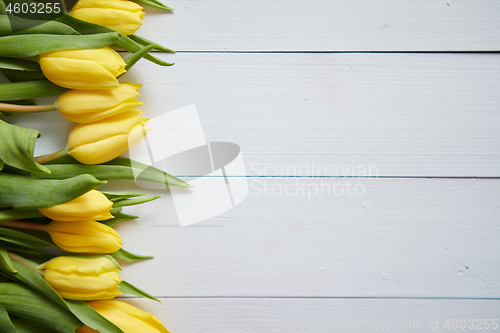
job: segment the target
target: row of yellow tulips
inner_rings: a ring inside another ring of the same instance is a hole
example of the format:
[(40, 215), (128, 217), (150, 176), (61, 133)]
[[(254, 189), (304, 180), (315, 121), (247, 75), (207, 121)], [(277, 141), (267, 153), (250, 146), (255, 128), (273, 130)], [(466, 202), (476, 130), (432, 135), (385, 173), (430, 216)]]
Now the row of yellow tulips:
[[(122, 58), (110, 47), (100, 49), (55, 51), (40, 55), (40, 65), (45, 77), (64, 88), (74, 89), (60, 96), (54, 106), (68, 119), (78, 123), (70, 133), (67, 148), (69, 154), (80, 162), (86, 164), (100, 164), (119, 156), (143, 138), (148, 130), (144, 127), (147, 121), (142, 112), (134, 109), (142, 104), (137, 100), (140, 83), (119, 83), (116, 78), (124, 73), (126, 65)], [(161, 322), (154, 316), (123, 302), (108, 300), (122, 294), (117, 286), (122, 281), (119, 277), (119, 267), (108, 258), (89, 259), (70, 257), (56, 257), (43, 265), (45, 280), (62, 296), (69, 299), (98, 300), (89, 303), (94, 309), (118, 326), (125, 332), (168, 332)], [(56, 244), (64, 249), (76, 252), (109, 253), (117, 251), (122, 245), (122, 239), (114, 229), (93, 220), (104, 220), (112, 217), (109, 211), (113, 204), (99, 191), (92, 191), (72, 202), (40, 210), (43, 214), (53, 219), (47, 230)], [(140, 5), (127, 1), (80, 0), (73, 9), (71, 15), (80, 19), (110, 27), (126, 35), (132, 34), (140, 27), (144, 14)], [(97, 332), (86, 326), (77, 329), (78, 333)], [(71, 226), (66, 222), (72, 218)], [(74, 213), (80, 217), (76, 221)]]
[(54, 106), (66, 117), (70, 120), (81, 123), (72, 130), (68, 138), (67, 153), (83, 164), (98, 164), (106, 162), (122, 154), (143, 139), (148, 130), (145, 126), (147, 119), (142, 117), (143, 111), (133, 109), (141, 104), (137, 100), (140, 85), (135, 83), (119, 83), (116, 77), (122, 74), (125, 70), (125, 64), (120, 56), (110, 48), (106, 48), (86, 50), (68, 50), (56, 51), (40, 55), (40, 65), (45, 76), (51, 81), (66, 88), (74, 89), (60, 96)]
[[(71, 49), (48, 52), (39, 55), (39, 63), (44, 76), (57, 85), (71, 90), (61, 95), (53, 105), (43, 106), (27, 106), (0, 104), (0, 111), (34, 112), (56, 110), (71, 121), (78, 123), (69, 134), (67, 147), (61, 151), (36, 159), (40, 164), (68, 154), (83, 164), (100, 164), (115, 158), (143, 139), (149, 129), (145, 127), (148, 119), (143, 117), (143, 111), (135, 109), (143, 104), (137, 100), (140, 83), (120, 83), (117, 78), (126, 72), (127, 65), (120, 55), (108, 46), (96, 49)], [(122, 281), (119, 276), (120, 267), (110, 256), (104, 256), (91, 258), (67, 256), (59, 256), (48, 261), (36, 268), (50, 286), (65, 299), (89, 301), (90, 306), (126, 333), (142, 333), (169, 332), (162, 323), (154, 316), (126, 303), (111, 299), (122, 294), (118, 286)], [(30, 228), (46, 231), (57, 246), (69, 252), (103, 254), (114, 253), (122, 247), (122, 238), (114, 229), (100, 222), (112, 218), (113, 203), (101, 192), (92, 190), (77, 198), (59, 205), (39, 209), (40, 213), (53, 220), (48, 224), (29, 227), (29, 222), (10, 221), (1, 225)], [(138, 4), (125, 0), (80, 0), (71, 11), (72, 16), (82, 20), (106, 26), (126, 35), (131, 35), (141, 26), (144, 13)], [(77, 333), (99, 332), (84, 325), (77, 329)]]

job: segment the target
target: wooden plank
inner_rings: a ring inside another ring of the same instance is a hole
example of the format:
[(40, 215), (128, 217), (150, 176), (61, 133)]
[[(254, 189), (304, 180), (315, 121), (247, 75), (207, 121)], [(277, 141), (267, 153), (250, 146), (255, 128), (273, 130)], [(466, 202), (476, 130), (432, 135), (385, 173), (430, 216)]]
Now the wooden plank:
[(180, 51), (468, 51), (499, 50), (500, 4), (496, 1), (437, 1), (385, 0), (381, 1), (359, 0), (314, 0), (306, 2), (294, 0), (231, 1), (203, 2), (192, 0), (169, 0), (168, 4), (176, 9), (172, 14), (146, 9), (147, 17), (138, 34)]
[(159, 68), (144, 60), (122, 79), (147, 83), (141, 94), (147, 115), (153, 119), (149, 124), (155, 128), (154, 118), (168, 111), (196, 103), (207, 140), (234, 142), (241, 146), (246, 163), (248, 176), (306, 176), (310, 175), (351, 176), (457, 176), (500, 177), (500, 112), (500, 58), (493, 54), (206, 54), (178, 54), (165, 58), (176, 62), (175, 67)]
[[(200, 54), (178, 54), (165, 58), (178, 62), (174, 67), (161, 68), (143, 59), (122, 80), (143, 82), (147, 85), (140, 91), (146, 115), (151, 118), (150, 126), (161, 132), (154, 118), (166, 112), (195, 103), (208, 141), (230, 141), (241, 146), (249, 176), (381, 176), (500, 177), (500, 112), (500, 58), (493, 54)], [(63, 148), (71, 125), (58, 114), (15, 115), (9, 119), (17, 124), (40, 129), (42, 136), (37, 147), (39, 155)], [(54, 131), (54, 122), (60, 130)]]
[[(140, 220), (125, 223), (116, 227), (125, 240), (125, 248), (131, 252), (154, 255), (155, 259), (136, 263), (123, 269), (123, 278), (158, 296), (238, 296), (263, 297), (267, 296), (402, 297), (499, 297), (500, 238), (498, 199), (500, 195), (500, 180), (480, 179), (326, 179), (305, 178), (290, 179), (261, 177), (249, 179), (250, 191), (245, 201), (235, 208), (217, 217), (186, 228), (179, 227), (171, 196), (160, 190), (149, 192), (166, 196), (145, 206), (126, 207), (126, 213), (140, 215)], [(200, 211), (215, 203), (214, 198), (207, 198), (206, 202), (191, 208)], [(133, 183), (127, 183), (122, 189), (130, 190)]]
[[(178, 62), (173, 67), (161, 68), (145, 60), (141, 61), (122, 80), (144, 82), (146, 86), (140, 91), (146, 116), (151, 117), (150, 126), (155, 128), (154, 117), (187, 105), (196, 103), (207, 140), (233, 142), (241, 146), (249, 175), (288, 176), (419, 176), (500, 177), (500, 112), (500, 58), (493, 54), (202, 54), (177, 54), (164, 58)], [(15, 123), (40, 129), (42, 135), (37, 148), (39, 155), (63, 148), (70, 125), (60, 116), (54, 113), (10, 117)], [(53, 123), (60, 129), (54, 134)]]
[[(196, 299), (174, 299), (162, 299), (161, 305), (143, 300), (125, 300), (130, 303), (157, 315), (171, 332), (182, 333), (202, 332), (207, 333), (248, 333), (259, 332), (270, 333), (355, 331), (360, 332), (404, 332), (408, 331), (429, 332), (459, 331), (473, 332), (477, 330), (492, 332), (499, 331), (495, 323), (492, 327), (491, 322), (498, 323), (498, 314), (500, 310), (500, 301), (481, 300), (397, 299)], [(460, 325), (466, 328), (460, 330)]]

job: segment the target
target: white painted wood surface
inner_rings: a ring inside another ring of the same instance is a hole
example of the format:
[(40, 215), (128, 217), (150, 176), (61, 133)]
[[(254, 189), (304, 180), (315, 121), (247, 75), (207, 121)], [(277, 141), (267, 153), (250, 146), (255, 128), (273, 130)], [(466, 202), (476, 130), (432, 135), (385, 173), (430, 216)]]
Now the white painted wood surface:
[[(159, 296), (288, 297), (443, 297), (500, 298), (499, 260), (499, 212), (500, 182), (486, 179), (363, 179), (263, 178), (248, 178), (250, 192), (246, 200), (234, 209), (216, 218), (185, 228), (179, 228), (174, 206), (169, 194), (144, 207), (130, 207), (126, 210), (141, 217), (137, 220), (116, 227), (125, 240), (125, 248), (132, 252), (156, 254), (155, 260), (140, 262), (124, 269), (123, 277), (133, 283), (144, 284), (154, 294)], [(214, 201), (207, 199), (206, 205), (214, 205)]]
[(191, 104), (197, 105), (206, 135), (209, 140), (237, 142), (242, 148), (249, 176), (289, 175), (293, 176), (318, 175), (321, 166), (327, 167), (327, 175), (343, 175), (342, 169), (357, 168), (378, 169), (378, 176), (473, 176), (494, 177), (500, 175), (500, 132), (500, 114), (496, 108), (500, 103), (500, 58), (495, 54), (244, 54), (180, 54), (166, 58), (175, 60), (177, 64), (171, 68), (159, 70), (151, 63), (142, 62), (124, 78), (149, 83), (143, 90), (144, 108), (153, 118), (165, 112)]
[[(467, 300), (417, 299), (283, 299), (244, 299), (240, 298), (228, 299), (187, 299), (169, 298), (162, 300), (162, 306), (150, 301), (126, 300), (132, 304), (157, 313), (168, 322), (168, 327), (172, 332), (183, 333), (242, 333), (265, 332), (282, 333), (305, 332), (337, 332), (345, 331), (368, 332), (435, 332), (458, 331), (466, 332), (485, 331), (484, 325), (479, 329), (482, 318), (497, 318), (500, 310), (500, 302), (496, 300)], [(454, 322), (460, 327), (460, 320), (466, 319), (466, 324), (471, 325), (470, 319), (474, 319), (473, 325), (477, 324), (478, 329), (451, 329)], [(445, 329), (448, 321), (450, 329)], [(496, 331), (491, 329), (486, 331)]]
[(176, 9), (171, 15), (165, 15), (155, 10), (147, 10), (148, 17), (137, 34), (158, 40), (176, 50), (189, 51), (469, 51), (499, 51), (500, 5), (496, 0), (422, 0), (418, 1), (404, 0), (311, 0), (307, 2), (296, 0), (241, 1), (235, 0), (204, 1), (188, 0), (168, 0), (169, 5)]
[[(140, 62), (122, 79), (146, 83), (140, 94), (146, 114), (151, 118), (150, 125), (155, 126), (155, 116), (188, 105), (196, 103), (207, 140), (235, 142), (241, 146), (249, 176), (383, 176), (500, 177), (500, 114), (496, 108), (500, 103), (500, 58), (495, 54), (221, 54), (196, 54), (162, 56), (177, 63), (171, 68), (161, 68), (146, 61)], [(69, 123), (55, 113), (58, 124), (65, 123), (65, 130), (54, 137), (51, 123), (42, 124), (47, 115), (34, 115), (30, 118), (18, 117), (22, 124), (39, 128), (42, 134), (43, 154), (60, 149), (69, 129)]]
[[(123, 277), (162, 299), (162, 306), (146, 300), (131, 300), (159, 317), (174, 333), (213, 333), (348, 331), (352, 329), (318, 328), (317, 323), (359, 320), (398, 323), (440, 321), (439, 330), (424, 328), (418, 331), (443, 331), (446, 319), (500, 319), (500, 250), (500, 114), (500, 57), (494, 53), (398, 53), (402, 51), (497, 51), (499, 46), (500, 4), (495, 1), (335, 1), (317, 0), (306, 3), (293, 0), (245, 2), (224, 0), (208, 2), (170, 0), (175, 13), (163, 14), (151, 9), (139, 34), (184, 52), (159, 57), (177, 62), (173, 68), (160, 68), (142, 60), (123, 79), (145, 83), (140, 95), (153, 128), (156, 115), (196, 103), (207, 140), (234, 142), (242, 148), (251, 193), (241, 205), (211, 220), (180, 229), (169, 192), (144, 190), (151, 194), (166, 194), (161, 199), (146, 205), (126, 208), (126, 212), (142, 218), (118, 226), (128, 251), (155, 255), (156, 259), (124, 266)], [(71, 125), (56, 113), (48, 115), (11, 116), (16, 124), (38, 128), (42, 133), (36, 153), (42, 154), (62, 148)], [(131, 189), (133, 181), (109, 183), (106, 189)], [(341, 51), (383, 51), (388, 53), (350, 53)], [(358, 331), (376, 331), (362, 326)], [(307, 51), (287, 54), (281, 51)]]

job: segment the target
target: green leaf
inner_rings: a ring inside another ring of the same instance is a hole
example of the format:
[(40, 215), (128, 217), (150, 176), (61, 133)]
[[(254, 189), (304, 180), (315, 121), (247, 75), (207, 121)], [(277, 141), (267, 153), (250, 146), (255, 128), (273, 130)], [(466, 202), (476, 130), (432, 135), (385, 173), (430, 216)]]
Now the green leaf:
[[(2, 103), (12, 104), (21, 105), (36, 105), (36, 103), (34, 99), (24, 99), (24, 100), (6, 101), (2, 101)], [(31, 72), (27, 72), (25, 73), (29, 73)]]
[(37, 129), (30, 129), (18, 126), (12, 125), (0, 120), (0, 158), (4, 163), (19, 169), (31, 172), (37, 172), (41, 171), (45, 173), (50, 173), (49, 169), (34, 161), (34, 149), (37, 138), (41, 136)]
[(125, 214), (120, 212), (114, 212), (110, 213), (114, 216), (114, 218), (102, 221), (98, 221), (111, 227), (120, 223), (130, 220), (136, 219), (139, 217)]
[(5, 15), (7, 15), (6, 8), (5, 4), (3, 0), (0, 0), (0, 14)]
[[(165, 184), (170, 186), (191, 187), (192, 186), (176, 177), (158, 169), (134, 161), (134, 166), (137, 165), (137, 168), (132, 168), (130, 159), (124, 158), (117, 158), (102, 165), (86, 165), (80, 164), (70, 156), (60, 158), (49, 162), (43, 165), (50, 170), (50, 174), (39, 172), (32, 173), (33, 177), (51, 179), (60, 179), (72, 177), (84, 173), (90, 174), (100, 180), (107, 180), (126, 179), (142, 181), (146, 181)], [(116, 164), (108, 164), (110, 163), (118, 163)]]
[(0, 240), (11, 243), (23, 246), (35, 248), (39, 248), (49, 246), (53, 246), (53, 242), (52, 244), (44, 240), (20, 231), (10, 229), (6, 228), (0, 228)]
[[(66, 24), (74, 29), (80, 33), (85, 35), (90, 34), (95, 34), (109, 32), (117, 32), (110, 28), (77, 19), (67, 14), (65, 14), (55, 19), (62, 23)], [(126, 36), (120, 35), (121, 39), (112, 45), (116, 47), (132, 53), (139, 51), (143, 47), (131, 39)], [(164, 61), (155, 57), (148, 53), (144, 58), (157, 64), (163, 66), (170, 66), (171, 64)]]
[(113, 207), (121, 207), (135, 205), (144, 203), (155, 200), (161, 197), (163, 195), (155, 195), (157, 196), (152, 196), (143, 198), (127, 199), (116, 201), (114, 202)]
[(24, 30), (19, 31), (15, 33), (16, 35), (23, 34), (47, 34), (70, 35), (80, 35), (78, 32), (69, 26), (55, 20), (51, 20), (46, 22), (32, 27)]
[(6, 15), (8, 14), (3, 14), (1, 13), (2, 9), (2, 2), (0, 2), (0, 36), (9, 35), (11, 35), (13, 32), (10, 22), (9, 17)]
[(125, 260), (125, 261), (129, 262), (133, 262), (139, 260), (150, 259), (154, 258), (153, 256), (141, 255), (131, 254), (133, 253), (128, 252), (123, 249), (122, 249), (110, 254), (110, 255), (117, 259)]
[(86, 303), (84, 301), (70, 300), (66, 300), (66, 304), (75, 316), (86, 325), (102, 333), (123, 333), (123, 331), (115, 325), (102, 316), (96, 311)]
[(120, 290), (124, 293), (130, 294), (145, 298), (151, 299), (161, 303), (157, 298), (142, 290), (125, 281), (121, 281), (119, 285)]
[(46, 79), (45, 75), (41, 72), (23, 71), (4, 69), (0, 69), (2, 73), (9, 81), (14, 82), (21, 82), (37, 80), (42, 80)]
[(8, 254), (5, 246), (3, 242), (0, 242), (0, 269), (13, 273), (17, 272), (14, 268), (11, 260)]
[(167, 6), (157, 0), (131, 0), (139, 4), (148, 6), (160, 9), (166, 10), (173, 11), (174, 9)]
[[(39, 230), (18, 229), (17, 231), (33, 237), (41, 241), (46, 243), (48, 245), (55, 247), (57, 247), (53, 241), (52, 240), (48, 232), (40, 230)], [(37, 223), (33, 221), (30, 221), (32, 223), (41, 225), (46, 227), (47, 223)], [(17, 230), (13, 229), (11, 229), (15, 231)]]
[(0, 306), (3, 306), (7, 312), (18, 316), (24, 318), (35, 321), (53, 329), (54, 331), (64, 333), (73, 332), (83, 324), (70, 312), (52, 301), (48, 298), (25, 285), (5, 282), (0, 284)]
[(0, 222), (6, 221), (17, 220), (35, 218), (44, 217), (44, 215), (38, 210), (24, 210), (6, 209), (2, 209), (4, 210), (0, 210)]
[(192, 188), (193, 186), (163, 171), (153, 167), (128, 158), (122, 157), (118, 157), (103, 164), (110, 165), (118, 165), (131, 167), (134, 172), (137, 176), (137, 180), (152, 181), (150, 182), (162, 183), (183, 187), (187, 187)]
[(22, 246), (11, 243), (5, 243), (5, 247), (8, 251), (17, 253), (17, 254), (21, 255), (25, 258), (40, 264), (47, 261), (51, 259), (56, 256), (54, 254), (50, 254), (33, 248)]
[(6, 14), (1, 14), (2, 6), (2, 2), (0, 2), (0, 36), (7, 35), (9, 35), (13, 33), (9, 18)]
[(13, 261), (14, 268), (18, 270), (18, 274), (9, 274), (4, 272), (3, 274), (8, 276), (12, 279), (24, 283), (59, 305), (69, 310), (82, 322), (88, 326), (98, 330), (102, 333), (123, 333), (120, 329), (99, 314), (86, 303), (82, 301), (67, 300), (63, 300), (61, 296), (38, 274), (33, 270)]
[(0, 207), (10, 207), (22, 210), (30, 210), (57, 205), (63, 203), (70, 201), (97, 187), (105, 182), (98, 181), (95, 177), (85, 174), (63, 180), (41, 179), (32, 178), (24, 176), (7, 174), (0, 173), (0, 183), (3, 185), (0, 188)]
[(41, 71), (40, 65), (36, 62), (22, 59), (8, 58), (0, 58), (0, 68), (21, 71), (32, 71), (34, 72)]
[(24, 58), (39, 55), (43, 53), (66, 49), (92, 49), (99, 48), (110, 45), (117, 42), (122, 35), (117, 32), (109, 32), (107, 33), (88, 35), (68, 35), (46, 34), (36, 34), (14, 35), (6, 36), (2, 37), (2, 48), (0, 48), (0, 57)]
[(0, 332), (7, 333), (18, 333), (16, 329), (12, 323), (8, 313), (4, 308), (0, 306)]
[[(156, 46), (151, 44), (144, 47), (138, 50), (134, 53), (128, 57), (124, 59), (124, 60), (126, 64), (126, 70), (129, 71), (132, 66), (139, 60), (147, 55), (147, 54)], [(174, 63), (166, 63), (166, 66), (170, 66), (174, 65)]]
[(140, 36), (134, 35), (129, 35), (128, 37), (143, 47), (149, 45), (153, 45), (154, 49), (160, 51), (171, 53), (175, 53), (175, 51), (167, 48), (161, 45), (147, 39)]
[(130, 192), (112, 191), (101, 191), (109, 200), (114, 201), (131, 198), (134, 197), (144, 196), (145, 195), (144, 193), (134, 192)]
[(46, 326), (42, 325), (38, 322), (15, 316), (11, 316), (11, 320), (15, 327), (17, 331), (17, 333), (54, 333), (54, 330)]
[(28, 99), (35, 98), (52, 96), (59, 95), (69, 90), (65, 88), (59, 86), (47, 80), (37, 80), (17, 82), (6, 83), (0, 84), (0, 101), (7, 101)]
[(68, 309), (67, 305), (60, 295), (34, 270), (23, 265), (13, 261), (13, 265), (17, 272), (17, 273), (2, 272), (3, 275), (6, 276), (15, 281), (20, 282), (30, 287), (35, 290), (49, 299), (53, 302), (64, 308)]

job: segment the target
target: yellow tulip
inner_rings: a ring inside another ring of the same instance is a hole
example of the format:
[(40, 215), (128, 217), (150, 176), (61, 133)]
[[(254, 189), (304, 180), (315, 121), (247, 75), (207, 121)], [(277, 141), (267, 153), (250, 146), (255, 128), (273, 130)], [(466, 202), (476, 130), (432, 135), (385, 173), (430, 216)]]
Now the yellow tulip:
[(71, 252), (106, 253), (112, 253), (118, 251), (122, 246), (122, 239), (118, 233), (112, 228), (102, 223), (90, 220), (82, 220), (80, 221), (53, 221), (48, 224), (47, 231), (50, 235), (54, 243), (64, 250)]
[(114, 217), (110, 214), (113, 204), (103, 193), (96, 190), (91, 190), (83, 195), (65, 203), (50, 207), (40, 208), (39, 211), (44, 215), (54, 220), (62, 221), (85, 220), (106, 220)]
[(100, 300), (111, 299), (120, 295), (119, 284), (122, 280), (118, 277), (120, 268), (108, 258), (102, 257), (94, 259), (71, 257), (56, 257), (43, 264), (40, 269), (45, 269), (44, 277), (45, 281), (55, 289), (63, 298), (78, 300)]
[(107, 46), (99, 49), (74, 49), (55, 51), (41, 54), (39, 62), (43, 73), (48, 79), (57, 85), (71, 89), (82, 89), (86, 90), (107, 89), (119, 86), (119, 81), (115, 78), (124, 73), (126, 65), (124, 61), (117, 52)]
[(55, 105), (59, 112), (66, 118), (71, 121), (78, 123), (87, 123), (97, 121), (123, 112), (132, 110), (137, 107), (143, 104), (136, 99), (139, 95), (138, 91), (142, 85), (135, 83), (128, 83), (122, 83), (116, 88), (97, 90), (71, 90), (59, 96)]
[(142, 21), (144, 18), (144, 13), (141, 6), (131, 1), (119, 0), (81, 0), (72, 8), (71, 15), (77, 18), (85, 21), (102, 25), (116, 30), (126, 35), (133, 34), (142, 25)]
[[(107, 300), (105, 301), (94, 301), (88, 303), (92, 308), (117, 326), (125, 333), (170, 333), (159, 320), (155, 316), (124, 302), (113, 300)], [(76, 333), (92, 333), (99, 332), (86, 326), (83, 326), (76, 330)]]
[(141, 141), (149, 130), (144, 127), (148, 119), (142, 117), (143, 111), (135, 110), (123, 112), (119, 114), (96, 122), (76, 125), (69, 135), (67, 148), (70, 155), (83, 164), (100, 164), (112, 160), (125, 152), (130, 148)]

